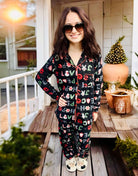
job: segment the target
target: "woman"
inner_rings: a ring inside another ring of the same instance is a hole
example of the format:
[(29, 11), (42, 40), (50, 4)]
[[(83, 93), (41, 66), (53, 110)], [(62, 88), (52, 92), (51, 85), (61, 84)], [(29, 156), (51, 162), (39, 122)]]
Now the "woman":
[[(43, 90), (49, 95), (53, 98), (57, 100), (57, 107), (55, 112), (58, 119), (59, 125), (59, 131), (60, 141), (62, 146), (63, 152), (66, 158), (66, 165), (68, 171), (73, 172), (77, 169), (77, 170), (82, 171), (86, 169), (87, 165), (87, 159), (90, 146), (90, 134), (92, 123), (92, 121), (96, 121), (97, 117), (97, 113), (100, 105), (100, 100), (102, 80), (102, 66), (101, 61), (100, 48), (96, 41), (95, 36), (95, 31), (89, 19), (86, 14), (82, 9), (75, 7), (71, 7), (64, 10), (62, 14), (55, 34), (53, 54), (46, 63), (40, 70), (36, 76), (36, 80)], [(48, 81), (48, 79), (52, 74), (56, 75), (58, 87), (58, 91), (54, 89)]]

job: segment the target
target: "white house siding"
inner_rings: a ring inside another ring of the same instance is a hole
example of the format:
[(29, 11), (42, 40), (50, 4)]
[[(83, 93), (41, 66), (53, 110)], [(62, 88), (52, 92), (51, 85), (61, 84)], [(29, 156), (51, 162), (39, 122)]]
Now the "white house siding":
[(133, 0), (104, 0), (104, 43), (104, 56), (102, 57), (105, 57), (108, 52), (109, 51), (111, 46), (115, 43), (118, 38), (124, 35), (125, 35), (125, 37), (123, 41), (121, 43), (128, 59), (127, 63), (126, 63), (129, 67), (129, 71), (131, 74), (132, 58), (132, 32), (133, 26), (130, 24), (123, 20), (123, 16), (126, 16), (129, 21), (132, 22), (133, 22)]
[(133, 5), (134, 9), (133, 14), (133, 35), (132, 50), (132, 68), (131, 73), (133, 77), (134, 77), (137, 82), (138, 82), (138, 76), (136, 76), (135, 72), (137, 72), (138, 74), (138, 57), (136, 57), (135, 52), (138, 53), (138, 18), (137, 20), (138, 14), (138, 0), (134, 0), (134, 4)]

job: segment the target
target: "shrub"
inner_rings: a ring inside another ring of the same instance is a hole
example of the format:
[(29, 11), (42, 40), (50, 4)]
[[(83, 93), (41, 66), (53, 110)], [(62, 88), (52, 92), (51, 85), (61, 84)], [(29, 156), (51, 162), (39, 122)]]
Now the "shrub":
[(127, 138), (126, 140), (122, 140), (119, 138), (117, 138), (116, 143), (115, 149), (114, 150), (120, 149), (119, 150), (127, 164), (128, 168), (130, 172), (131, 173), (132, 173), (132, 169), (134, 168), (138, 168), (138, 146), (135, 141), (134, 141), (131, 139)]
[(22, 125), (21, 123), (19, 127), (13, 127), (12, 130), (12, 134), (9, 140), (4, 140), (4, 141), (0, 147), (0, 176), (34, 176), (34, 169), (38, 167), (40, 159), (41, 152), (39, 148), (39, 142), (40, 138), (36, 135), (32, 134), (29, 134), (25, 137), (22, 132)]

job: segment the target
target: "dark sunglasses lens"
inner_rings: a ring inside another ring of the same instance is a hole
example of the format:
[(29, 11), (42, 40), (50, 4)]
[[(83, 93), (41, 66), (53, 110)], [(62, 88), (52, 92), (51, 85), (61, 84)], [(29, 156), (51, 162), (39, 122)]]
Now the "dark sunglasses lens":
[(81, 24), (76, 24), (75, 27), (77, 31), (81, 31), (84, 27), (83, 23), (79, 23)]
[(84, 26), (84, 24), (82, 23), (79, 24), (74, 25), (76, 26), (69, 25), (65, 25), (63, 29), (63, 32), (66, 33), (71, 33), (74, 26), (76, 30), (80, 32), (81, 31), (83, 30)]
[(64, 33), (70, 33), (71, 32), (73, 27), (70, 25), (65, 25), (63, 29)]

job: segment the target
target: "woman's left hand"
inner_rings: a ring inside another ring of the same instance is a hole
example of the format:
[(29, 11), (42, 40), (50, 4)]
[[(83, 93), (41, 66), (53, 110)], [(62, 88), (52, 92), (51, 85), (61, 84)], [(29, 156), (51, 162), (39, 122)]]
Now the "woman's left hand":
[(98, 117), (98, 112), (93, 112), (93, 120), (95, 123)]

